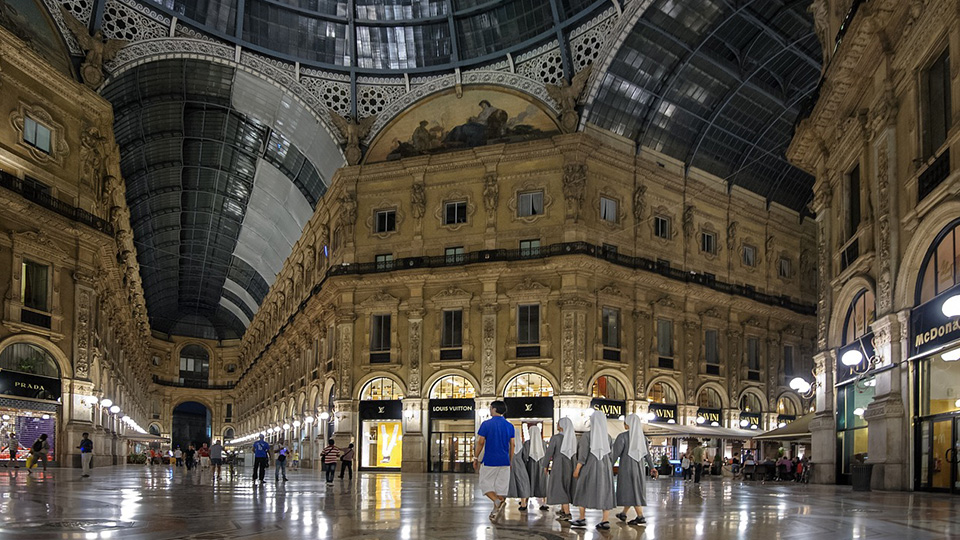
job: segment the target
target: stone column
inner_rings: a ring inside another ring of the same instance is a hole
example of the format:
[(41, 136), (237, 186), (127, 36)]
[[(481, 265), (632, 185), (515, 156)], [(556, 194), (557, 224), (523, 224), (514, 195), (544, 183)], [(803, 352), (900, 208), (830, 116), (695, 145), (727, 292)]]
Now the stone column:
[(560, 349), (561, 367), (560, 390), (559, 394), (564, 395), (577, 394), (581, 396), (586, 396), (587, 377), (585, 356), (586, 348), (586, 311), (591, 304), (586, 298), (573, 294), (569, 294), (561, 297), (559, 304), (561, 311), (561, 343)]
[(898, 107), (892, 87), (888, 87), (880, 107), (875, 109), (873, 122), (877, 131), (874, 146), (876, 171), (871, 192), (877, 195), (873, 204), (876, 209), (876, 242), (877, 250), (876, 265), (877, 285), (876, 289), (877, 317), (891, 313), (894, 307), (895, 282), (899, 264), (899, 247), (898, 184), (895, 176), (897, 168), (896, 119)]
[(828, 348), (828, 327), (832, 306), (830, 284), (832, 278), (831, 231), (830, 213), (832, 193), (829, 180), (825, 171), (821, 169), (818, 173), (818, 177), (812, 209), (816, 213), (817, 233), (817, 258), (818, 262), (817, 289), (817, 349), (822, 351)]
[(403, 472), (426, 472), (427, 447), (423, 429), (424, 421), (423, 417), (427, 409), (425, 400), (420, 399), (421, 391), (421, 369), (423, 346), (422, 342), (424, 309), (418, 307), (407, 310), (408, 324), (408, 352), (409, 368), (407, 384), (408, 396), (403, 401), (404, 416), (403, 423), (402, 458), (401, 468)]
[(358, 424), (355, 418), (357, 414), (357, 403), (353, 398), (353, 389), (352, 378), (355, 360), (353, 338), (355, 313), (347, 310), (338, 310), (335, 315), (337, 347), (337, 361), (338, 385), (337, 398), (334, 402), (335, 410), (335, 430), (334, 437), (338, 445), (345, 445), (352, 441)]
[(814, 464), (814, 474), (813, 479), (814, 483), (834, 484), (836, 480), (836, 421), (834, 411), (833, 373), (835, 368), (836, 356), (834, 350), (825, 350), (814, 356), (815, 367), (814, 372), (816, 379), (816, 411), (814, 419), (809, 423), (812, 436), (812, 451), (811, 458)]
[(901, 323), (894, 312), (880, 318), (871, 325), (874, 332), (874, 344), (882, 366), (895, 366), (877, 374), (874, 400), (867, 407), (863, 415), (869, 426), (868, 448), (869, 462), (874, 464), (872, 488), (885, 490), (904, 490), (910, 487), (909, 455), (910, 423), (906, 415), (909, 405), (901, 390), (901, 379), (904, 368), (901, 364), (901, 340), (908, 338), (901, 334)]
[[(482, 303), (481, 328), (481, 368), (480, 395), (491, 398), (496, 396), (497, 334), (497, 313), (499, 306), (495, 302), (486, 302)], [(482, 410), (478, 402), (478, 411)], [(485, 408), (490, 408), (488, 401)]]
[(635, 352), (634, 378), (635, 396), (639, 403), (643, 402), (643, 414), (646, 414), (648, 404), (646, 401), (646, 369), (648, 360), (651, 356), (647, 347), (654, 341), (651, 339), (647, 340), (648, 335), (652, 335), (651, 318), (649, 313), (638, 310), (633, 310), (633, 315), (635, 323)]

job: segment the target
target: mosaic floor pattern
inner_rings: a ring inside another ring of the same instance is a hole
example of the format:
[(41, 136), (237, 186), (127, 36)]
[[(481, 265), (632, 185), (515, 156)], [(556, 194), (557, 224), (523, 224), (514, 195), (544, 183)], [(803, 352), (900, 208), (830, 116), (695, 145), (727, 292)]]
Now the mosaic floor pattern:
[(699, 486), (670, 479), (649, 482), (648, 496), (655, 503), (645, 509), (649, 525), (640, 528), (613, 521), (611, 531), (594, 530), (599, 512), (588, 512), (588, 529), (578, 531), (556, 521), (551, 512), (532, 511), (523, 515), (512, 502), (495, 525), (487, 518), (492, 505), (476, 492), (476, 475), (361, 473), (353, 483), (344, 481), (328, 487), (314, 471), (289, 471), (287, 483), (275, 484), (271, 473), (265, 486), (253, 485), (247, 468), (242, 475), (217, 481), (209, 471), (188, 472), (164, 467), (126, 466), (95, 469), (92, 479), (80, 479), (78, 470), (56, 469), (28, 476), (23, 470), (0, 469), (0, 540), (193, 539), (197, 540), (260, 539), (412, 540), (421, 538), (441, 540), (688, 539), (833, 539), (837, 538), (888, 539), (925, 539), (960, 538), (960, 498), (947, 495), (875, 492), (854, 494), (848, 487), (707, 480)]

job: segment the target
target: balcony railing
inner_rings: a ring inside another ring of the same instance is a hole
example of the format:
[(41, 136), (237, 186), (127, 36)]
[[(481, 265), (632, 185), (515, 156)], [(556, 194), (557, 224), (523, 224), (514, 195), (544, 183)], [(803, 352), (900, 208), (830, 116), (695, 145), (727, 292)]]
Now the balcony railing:
[(935, 160), (928, 168), (921, 173), (918, 179), (918, 204), (948, 177), (950, 173), (950, 151), (947, 147)]
[[(724, 293), (743, 297), (766, 304), (784, 308), (805, 315), (815, 315), (815, 305), (797, 302), (785, 295), (776, 296), (758, 292), (751, 287), (718, 281), (712, 274), (690, 272), (660, 264), (655, 260), (639, 256), (635, 257), (607, 250), (586, 242), (570, 242), (543, 246), (534, 254), (528, 249), (502, 249), (473, 251), (452, 257), (445, 255), (421, 257), (413, 257), (394, 259), (392, 268), (386, 268), (380, 263), (373, 262), (344, 264), (332, 267), (326, 272), (327, 277), (347, 275), (360, 275), (412, 269), (454, 267), (474, 264), (517, 261), (572, 255), (583, 255), (595, 257), (623, 267), (656, 273), (671, 279), (691, 284), (701, 285)], [(313, 289), (313, 294), (319, 293), (320, 283)]]
[(0, 170), (0, 186), (19, 194), (28, 200), (60, 215), (93, 228), (98, 231), (112, 236), (114, 232), (112, 224), (80, 208), (75, 207), (31, 186), (26, 185), (23, 181), (7, 171)]
[(215, 384), (211, 384), (208, 382), (202, 381), (184, 380), (182, 381), (178, 379), (174, 380), (160, 377), (156, 375), (153, 375), (152, 379), (155, 384), (166, 386), (185, 388), (207, 389), (216, 390), (229, 390), (235, 388), (235, 383)]

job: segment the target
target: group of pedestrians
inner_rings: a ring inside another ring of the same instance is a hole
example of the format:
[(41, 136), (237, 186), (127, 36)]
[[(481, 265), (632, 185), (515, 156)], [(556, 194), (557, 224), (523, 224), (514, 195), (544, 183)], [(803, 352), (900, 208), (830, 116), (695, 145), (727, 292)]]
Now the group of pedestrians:
[[(494, 401), (490, 407), (491, 418), (480, 424), (475, 451), (475, 468), (479, 469), (479, 488), (495, 505), (490, 517), (493, 521), (503, 513), (507, 498), (518, 498), (521, 512), (529, 511), (529, 499), (539, 499), (542, 511), (559, 504), (558, 518), (576, 528), (586, 527), (586, 508), (602, 510), (602, 519), (595, 527), (600, 530), (610, 530), (609, 516), (611, 509), (623, 508), (615, 517), (626, 523), (631, 507), (636, 515), (628, 524), (641, 525), (646, 523), (642, 509), (646, 504), (645, 491), (646, 469), (655, 479), (658, 474), (650, 455), (639, 416), (631, 414), (624, 419), (625, 431), (612, 441), (608, 433), (606, 415), (598, 410), (592, 414), (588, 431), (577, 440), (572, 420), (565, 417), (558, 422), (558, 431), (545, 447), (538, 426), (530, 427), (529, 440), (517, 444), (514, 426), (504, 418), (506, 407), (504, 401)], [(614, 482), (614, 464), (619, 460), (618, 482)], [(574, 520), (570, 506), (578, 507), (578, 517)]]
[[(293, 455), (297, 457), (293, 460), (299, 467), (299, 454), (292, 453), (280, 442), (273, 449), (262, 434), (259, 439), (253, 445), (254, 461), (253, 482), (263, 484), (267, 469), (270, 463), (270, 455), (272, 450), (274, 462), (275, 482), (288, 481), (286, 474), (288, 459)], [(338, 462), (341, 466), (339, 478), (343, 479), (345, 473), (349, 471), (349, 477), (352, 482), (353, 476), (354, 444), (350, 443), (347, 448), (340, 448), (335, 445), (334, 439), (329, 439), (328, 444), (320, 454), (327, 485), (333, 484)]]
[(217, 439), (211, 446), (203, 442), (198, 449), (191, 443), (184, 452), (178, 445), (172, 452), (175, 467), (180, 467), (185, 466), (188, 471), (198, 468), (202, 470), (211, 469), (215, 472), (217, 477), (220, 478), (222, 473), (222, 466), (225, 460), (225, 450), (221, 440)]
[(689, 454), (685, 453), (681, 455), (681, 464), (682, 478), (685, 482), (692, 478), (695, 484), (699, 484), (702, 476), (706, 458), (706, 451), (695, 438), (691, 443), (692, 449)]

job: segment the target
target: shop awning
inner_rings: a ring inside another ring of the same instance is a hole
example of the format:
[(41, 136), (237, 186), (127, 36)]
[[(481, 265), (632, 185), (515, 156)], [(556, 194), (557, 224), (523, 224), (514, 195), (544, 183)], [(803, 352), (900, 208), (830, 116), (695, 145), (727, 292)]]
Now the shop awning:
[(810, 413), (783, 427), (775, 429), (754, 437), (755, 440), (789, 441), (808, 440), (812, 437), (809, 427), (810, 423), (814, 416), (814, 413)]
[(151, 443), (152, 442), (169, 443), (171, 439), (150, 434), (132, 433), (124, 434), (123, 437), (126, 440)]
[(692, 437), (705, 438), (716, 438), (746, 440), (754, 438), (759, 434), (755, 431), (712, 426), (696, 425), (687, 425), (660, 423), (651, 422), (644, 425), (644, 434), (648, 436)]

